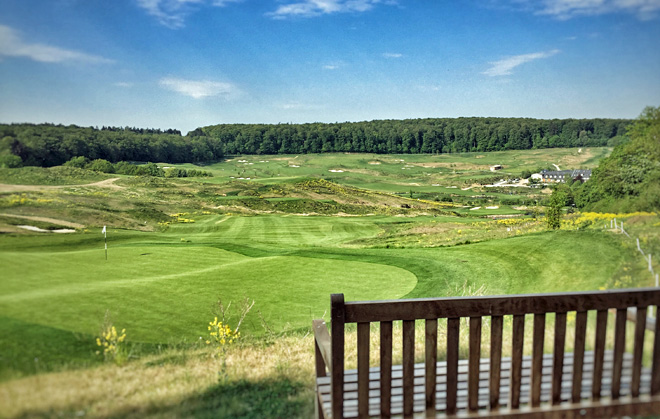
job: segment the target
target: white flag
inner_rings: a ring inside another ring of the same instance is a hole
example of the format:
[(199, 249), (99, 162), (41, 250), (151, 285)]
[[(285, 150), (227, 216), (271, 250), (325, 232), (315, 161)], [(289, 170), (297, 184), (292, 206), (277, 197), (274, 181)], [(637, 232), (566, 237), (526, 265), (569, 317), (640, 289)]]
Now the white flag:
[(106, 234), (106, 226), (104, 226), (102, 230), (102, 234)]

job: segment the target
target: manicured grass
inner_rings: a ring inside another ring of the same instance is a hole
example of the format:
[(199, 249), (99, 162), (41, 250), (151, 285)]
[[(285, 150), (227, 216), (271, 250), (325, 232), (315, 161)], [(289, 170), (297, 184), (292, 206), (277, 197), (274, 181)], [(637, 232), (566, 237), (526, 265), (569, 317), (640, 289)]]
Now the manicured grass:
[(394, 217), (349, 217), (345, 218), (277, 216), (249, 217), (209, 217), (199, 222), (175, 225), (166, 233), (128, 234), (110, 232), (111, 239), (108, 262), (104, 260), (101, 235), (92, 240), (89, 234), (78, 234), (79, 244), (74, 237), (53, 237), (60, 245), (1, 252), (0, 259), (5, 269), (0, 296), (0, 309), (4, 315), (16, 320), (88, 335), (96, 333), (107, 309), (117, 325), (128, 330), (130, 341), (166, 343), (195, 340), (203, 334), (214, 304), (219, 299), (236, 304), (244, 297), (256, 300), (255, 308), (247, 317), (243, 327), (246, 333), (263, 333), (261, 317), (272, 330), (280, 331), (307, 327), (311, 319), (327, 315), (329, 294), (342, 291), (349, 300), (455, 295), (464, 284), (485, 285), (489, 294), (530, 293), (540, 286), (547, 291), (598, 289), (625, 259), (616, 241), (601, 232), (566, 232), (537, 234), (450, 248), (408, 249), (353, 249), (340, 247), (341, 243), (376, 235), (384, 224), (401, 221)]

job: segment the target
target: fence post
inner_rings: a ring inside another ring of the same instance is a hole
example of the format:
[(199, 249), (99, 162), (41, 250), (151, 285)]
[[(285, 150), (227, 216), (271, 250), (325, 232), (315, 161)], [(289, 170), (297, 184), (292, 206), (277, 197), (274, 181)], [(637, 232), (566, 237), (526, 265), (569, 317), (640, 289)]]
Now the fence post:
[(648, 268), (651, 273), (653, 273), (652, 260), (651, 254), (649, 254), (648, 257)]

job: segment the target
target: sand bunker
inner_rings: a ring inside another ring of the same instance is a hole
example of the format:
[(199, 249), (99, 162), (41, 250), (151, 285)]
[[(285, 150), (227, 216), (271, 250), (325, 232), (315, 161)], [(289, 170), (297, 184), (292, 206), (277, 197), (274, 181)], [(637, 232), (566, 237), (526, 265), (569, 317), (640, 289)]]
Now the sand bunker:
[(71, 233), (75, 233), (76, 230), (70, 229), (60, 229), (50, 230), (42, 229), (38, 227), (27, 225), (17, 225), (17, 227), (31, 231), (36, 232), (51, 233), (58, 233), (62, 234)]

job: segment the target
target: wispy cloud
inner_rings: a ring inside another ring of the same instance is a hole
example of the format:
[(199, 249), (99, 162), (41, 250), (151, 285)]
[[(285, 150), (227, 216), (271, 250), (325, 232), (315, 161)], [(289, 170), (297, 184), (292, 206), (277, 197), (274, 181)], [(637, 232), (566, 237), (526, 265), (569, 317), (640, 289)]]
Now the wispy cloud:
[(277, 105), (276, 107), (283, 110), (290, 111), (310, 111), (317, 110), (325, 108), (321, 105), (295, 102), (289, 102), (287, 103), (282, 103)]
[(536, 14), (552, 16), (561, 20), (565, 20), (580, 16), (589, 16), (618, 13), (627, 13), (632, 14), (643, 20), (648, 20), (656, 18), (660, 12), (660, 0), (543, 0), (539, 1), (527, 0), (503, 0), (509, 5), (514, 8), (521, 10), (532, 11)]
[(392, 59), (402, 58), (403, 56), (403, 54), (399, 53), (395, 53), (386, 52), (381, 55), (385, 58)]
[(392, 0), (303, 0), (280, 5), (275, 11), (267, 14), (276, 19), (283, 19), (291, 17), (314, 17), (327, 14), (342, 13), (350, 13), (365, 12), (371, 10), (378, 4), (397, 4)]
[(330, 62), (322, 66), (322, 69), (327, 70), (337, 70), (341, 68), (346, 66), (346, 63), (342, 61), (333, 61), (335, 62)]
[(22, 39), (19, 33), (9, 26), (0, 25), (0, 57), (24, 57), (35, 61), (49, 63), (61, 63), (70, 62), (94, 64), (101, 64), (112, 63), (115, 61), (99, 56), (98, 56), (45, 44), (27, 42)]
[(556, 49), (549, 51), (518, 55), (505, 58), (490, 63), (491, 67), (482, 73), (489, 76), (504, 76), (512, 74), (514, 69), (519, 66), (532, 61), (548, 58), (557, 54), (561, 51)]
[(129, 88), (133, 87), (133, 83), (127, 82), (118, 82), (114, 83), (114, 86), (124, 88)]
[(230, 83), (212, 81), (208, 80), (189, 80), (170, 77), (166, 77), (159, 80), (159, 85), (164, 88), (196, 99), (201, 99), (207, 97), (219, 96), (230, 99), (240, 95), (240, 90), (234, 85)]
[(156, 18), (164, 26), (174, 29), (180, 28), (185, 25), (185, 18), (191, 13), (204, 6), (224, 7), (232, 3), (242, 2), (244, 0), (151, 0), (136, 0), (138, 6), (146, 10), (148, 14)]

